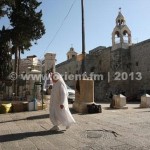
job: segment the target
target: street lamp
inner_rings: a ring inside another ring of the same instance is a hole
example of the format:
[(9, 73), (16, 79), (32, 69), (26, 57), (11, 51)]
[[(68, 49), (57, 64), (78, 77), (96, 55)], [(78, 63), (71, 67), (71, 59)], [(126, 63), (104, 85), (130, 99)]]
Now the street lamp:
[(82, 75), (85, 71), (85, 33), (84, 20), (84, 0), (81, 0), (81, 6), (82, 20), (82, 54), (83, 58), (82, 59), (81, 69)]
[[(75, 101), (73, 104), (73, 108), (78, 112), (82, 113), (86, 113), (87, 111), (87, 105), (90, 103), (94, 104), (94, 84), (93, 80), (89, 79), (86, 79), (84, 78), (86, 76), (85, 67), (85, 55), (86, 57), (85, 50), (85, 37), (84, 20), (84, 0), (81, 0), (81, 5), (82, 21), (82, 52), (81, 56), (82, 56), (80, 60), (81, 60), (81, 66), (82, 80), (77, 80), (76, 84), (76, 88)], [(82, 76), (84, 75), (84, 77)]]

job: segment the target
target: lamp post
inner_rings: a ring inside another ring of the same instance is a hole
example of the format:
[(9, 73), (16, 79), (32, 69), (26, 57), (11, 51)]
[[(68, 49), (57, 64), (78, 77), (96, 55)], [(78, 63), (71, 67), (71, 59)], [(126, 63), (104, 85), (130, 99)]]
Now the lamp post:
[[(76, 84), (76, 88), (75, 101), (73, 104), (73, 109), (74, 107), (75, 111), (82, 113), (87, 113), (87, 105), (90, 103), (94, 103), (94, 84), (93, 80), (89, 79), (82, 78), (82, 80), (77, 80)], [(84, 0), (81, 0), (82, 23), (82, 59), (80, 59), (82, 64), (81, 65), (81, 69), (82, 75), (85, 74), (85, 55), (86, 57), (85, 50), (85, 37), (84, 20)]]
[(85, 33), (84, 20), (84, 0), (81, 0), (81, 6), (82, 20), (82, 54), (83, 58), (82, 59), (81, 69), (82, 75), (85, 71)]

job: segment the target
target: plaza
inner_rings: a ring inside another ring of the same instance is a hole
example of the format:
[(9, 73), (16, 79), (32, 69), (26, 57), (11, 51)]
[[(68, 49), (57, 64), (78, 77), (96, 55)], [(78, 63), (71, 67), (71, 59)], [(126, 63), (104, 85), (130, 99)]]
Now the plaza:
[(73, 125), (67, 131), (64, 126), (60, 126), (60, 131), (55, 132), (50, 130), (52, 125), (49, 119), (49, 107), (45, 110), (25, 112), (16, 113), (0, 114), (0, 150), (11, 150), (9, 149), (18, 150), (80, 150), (131, 150), (150, 150), (150, 125), (150, 108), (139, 108), (139, 103), (127, 104), (127, 109), (110, 109), (108, 103), (102, 104), (102, 113), (90, 114), (83, 114), (77, 113), (72, 109), (72, 105), (70, 103), (70, 109), (77, 123)]

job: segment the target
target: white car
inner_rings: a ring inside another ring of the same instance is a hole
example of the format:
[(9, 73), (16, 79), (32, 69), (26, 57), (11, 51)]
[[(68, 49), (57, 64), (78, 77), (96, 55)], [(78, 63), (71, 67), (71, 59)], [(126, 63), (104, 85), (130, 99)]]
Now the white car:
[[(75, 90), (70, 87), (67, 85), (68, 95), (68, 102), (73, 103), (75, 100)], [(43, 89), (43, 91), (45, 95), (49, 95), (50, 93), (49, 94), (48, 89)], [(49, 90), (52, 89), (52, 85), (50, 85)]]
[(68, 95), (68, 102), (69, 102), (73, 103), (75, 99), (75, 90), (71, 88), (67, 85)]

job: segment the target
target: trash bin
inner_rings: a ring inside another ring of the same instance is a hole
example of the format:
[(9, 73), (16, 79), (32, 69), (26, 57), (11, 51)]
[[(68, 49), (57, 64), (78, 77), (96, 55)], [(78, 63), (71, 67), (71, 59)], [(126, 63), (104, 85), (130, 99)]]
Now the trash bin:
[(37, 100), (33, 100), (35, 101), (30, 101), (28, 104), (28, 111), (32, 111), (37, 110)]

